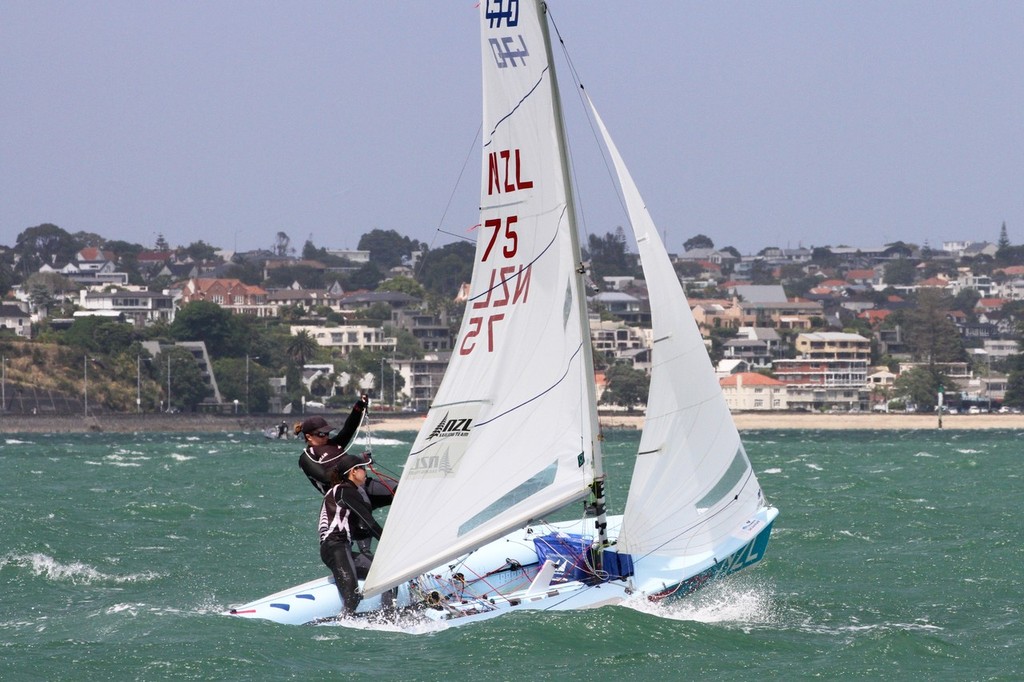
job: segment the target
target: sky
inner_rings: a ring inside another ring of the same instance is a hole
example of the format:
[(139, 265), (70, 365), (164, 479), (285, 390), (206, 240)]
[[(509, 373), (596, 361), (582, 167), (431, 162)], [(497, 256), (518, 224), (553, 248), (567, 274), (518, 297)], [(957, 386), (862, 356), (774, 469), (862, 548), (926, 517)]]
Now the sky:
[[(23, 229), (46, 223), (152, 247), (161, 233), (173, 247), (199, 241), (232, 251), (272, 246), (282, 231), (300, 253), (305, 240), (330, 248), (356, 248), (360, 236), (373, 229), (392, 230), (435, 247), (473, 236), (479, 195), (480, 53), (476, 4), (470, 1), (396, 2), (221, 0), (210, 2), (0, 0), (0, 244), (12, 246)], [(572, 63), (607, 124), (672, 252), (698, 233), (747, 254), (769, 246), (877, 246), (898, 240), (939, 248), (945, 240), (996, 241), (1005, 222), (1011, 243), (1024, 244), (1024, 3), (1014, 0), (657, 1), (648, 3), (552, 0), (552, 14)], [(583, 128), (571, 142), (585, 231), (600, 236), (626, 224), (592, 131), (573, 112), (578, 99), (566, 95), (569, 126)]]

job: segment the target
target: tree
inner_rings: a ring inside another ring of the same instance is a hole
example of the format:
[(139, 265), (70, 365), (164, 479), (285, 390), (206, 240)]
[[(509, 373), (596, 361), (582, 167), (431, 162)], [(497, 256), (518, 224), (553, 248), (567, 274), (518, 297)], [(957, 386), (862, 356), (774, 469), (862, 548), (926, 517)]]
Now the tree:
[(193, 301), (183, 306), (176, 315), (170, 329), (173, 338), (180, 341), (204, 341), (210, 354), (216, 357), (229, 357), (244, 354), (246, 347), (245, 338), (235, 320), (235, 316), (220, 306), (210, 301)]
[(251, 358), (247, 368), (246, 358), (226, 358), (213, 361), (214, 372), (217, 378), (218, 387), (224, 400), (230, 402), (237, 400), (243, 411), (250, 412), (266, 412), (269, 408), (270, 390), (269, 381), (271, 372)]
[(54, 265), (67, 263), (73, 260), (80, 247), (70, 234), (56, 225), (47, 223), (26, 229), (17, 236), (14, 249), (18, 257), (19, 266), (24, 273), (35, 272), (44, 264)]
[(68, 345), (92, 353), (100, 352), (112, 355), (126, 352), (138, 341), (140, 336), (132, 324), (96, 316), (89, 316), (75, 319), (71, 326), (61, 335), (62, 341)]
[(751, 269), (751, 283), (757, 285), (764, 285), (777, 283), (774, 275), (772, 266), (766, 261), (762, 259), (758, 259), (753, 262)]
[(888, 285), (909, 285), (913, 283), (916, 275), (916, 269), (914, 263), (908, 259), (902, 258), (897, 258), (886, 263), (884, 270), (883, 282)]
[(632, 276), (636, 274), (633, 259), (629, 256), (625, 234), (620, 225), (614, 233), (608, 233), (603, 237), (599, 237), (593, 234), (589, 236), (586, 258), (590, 261), (592, 273), (591, 278), (598, 284), (605, 276)]
[(975, 311), (976, 303), (980, 300), (981, 296), (977, 289), (969, 288), (965, 288), (960, 290), (952, 300), (950, 305), (951, 309), (958, 310), (964, 313), (970, 320), (974, 321), (978, 318)]
[(4, 260), (0, 260), (0, 298), (5, 298), (7, 294), (15, 283), (15, 274), (10, 264)]
[(286, 352), (291, 360), (301, 367), (314, 357), (319, 349), (319, 346), (315, 339), (305, 330), (301, 330), (292, 336), (288, 344)]
[(393, 277), (383, 281), (377, 288), (378, 291), (382, 291), (404, 293), (415, 298), (421, 299), (425, 297), (426, 293), (422, 285), (417, 282), (413, 279), (408, 277), (401, 276), (399, 277)]
[(917, 405), (920, 410), (931, 411), (937, 404), (937, 395), (941, 386), (951, 385), (948, 379), (943, 373), (929, 367), (916, 367), (900, 374), (894, 384), (894, 394), (907, 400)]
[(267, 284), (272, 287), (285, 288), (290, 286), (297, 281), (304, 289), (320, 289), (325, 288), (324, 274), (320, 269), (304, 264), (296, 264), (271, 268), (268, 273)]
[(998, 250), (1002, 250), (1011, 246), (1008, 236), (1007, 229), (1005, 221), (1002, 224), (998, 240), (997, 245)]
[(321, 258), (326, 255), (326, 249), (322, 248), (317, 248), (313, 243), (311, 239), (307, 239), (303, 246), (302, 257), (305, 260), (316, 260)]
[(372, 262), (369, 262), (364, 264), (349, 277), (349, 284), (351, 288), (356, 289), (375, 290), (383, 279), (383, 275), (376, 264)]
[(948, 293), (943, 290), (934, 288), (925, 288), (918, 291), (915, 308), (899, 311), (894, 314), (895, 321), (903, 326), (905, 341), (914, 359), (931, 365), (935, 363), (960, 361), (964, 359), (965, 353), (960, 337), (955, 325), (947, 316), (952, 300)]
[(290, 237), (285, 232), (281, 231), (276, 234), (275, 242), (272, 248), (272, 252), (277, 256), (283, 258), (291, 255), (294, 251), (294, 249), (290, 248)]
[(418, 340), (411, 332), (403, 328), (399, 328), (388, 326), (384, 326), (384, 331), (387, 336), (394, 337), (396, 341), (395, 353), (398, 357), (412, 359), (418, 359), (422, 358), (424, 354), (423, 349)]
[(426, 246), (420, 242), (400, 235), (395, 230), (386, 230), (374, 229), (362, 236), (357, 245), (358, 249), (370, 252), (370, 261), (385, 271), (402, 263), (411, 256), (412, 252), (425, 250)]
[(702, 234), (697, 234), (684, 242), (683, 247), (685, 252), (695, 249), (714, 249), (714, 242), (708, 237)]
[(455, 242), (437, 249), (429, 250), (424, 254), (419, 267), (418, 279), (428, 292), (448, 298), (453, 298), (462, 284), (470, 282), (475, 255), (475, 246), (468, 242)]
[(170, 251), (170, 246), (162, 233), (159, 233), (155, 242), (154, 250), (161, 251)]
[(202, 262), (214, 260), (216, 256), (217, 247), (211, 245), (202, 240), (193, 242), (183, 249), (184, 253), (188, 255), (194, 262)]
[(1024, 407), (1024, 369), (1015, 369), (1009, 373), (1007, 380), (1007, 387), (1002, 405), (1014, 407)]
[(34, 309), (46, 312), (54, 303), (64, 298), (67, 293), (79, 290), (80, 286), (56, 272), (36, 272), (29, 276), (25, 282), (25, 287), (28, 293), (29, 301)]
[(811, 262), (822, 268), (832, 268), (838, 265), (839, 260), (832, 251), (830, 247), (816, 247), (812, 249)]
[[(155, 359), (156, 366), (165, 373), (163, 389), (167, 409), (172, 408), (185, 411), (194, 411), (205, 398), (213, 393), (195, 357), (187, 349), (176, 346), (164, 348)], [(170, 397), (166, 396), (169, 390)]]
[(625, 363), (616, 363), (605, 371), (607, 387), (601, 401), (626, 407), (632, 410), (635, 406), (646, 402), (649, 386), (649, 379), (643, 371), (637, 370)]

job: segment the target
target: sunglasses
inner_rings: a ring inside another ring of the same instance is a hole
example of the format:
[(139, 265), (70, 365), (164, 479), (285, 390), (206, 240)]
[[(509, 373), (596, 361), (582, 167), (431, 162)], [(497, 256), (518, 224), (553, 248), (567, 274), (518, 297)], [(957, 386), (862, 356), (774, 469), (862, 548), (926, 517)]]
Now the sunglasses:
[(313, 435), (320, 437), (327, 437), (331, 434), (330, 433), (329, 431), (317, 431), (312, 434)]

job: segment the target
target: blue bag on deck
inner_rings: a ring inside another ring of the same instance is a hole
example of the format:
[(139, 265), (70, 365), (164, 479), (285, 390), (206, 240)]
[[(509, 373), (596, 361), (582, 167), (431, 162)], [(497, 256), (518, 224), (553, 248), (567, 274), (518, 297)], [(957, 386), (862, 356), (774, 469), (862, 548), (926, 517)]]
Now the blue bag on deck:
[(634, 572), (632, 557), (630, 554), (620, 553), (610, 550), (604, 550), (602, 557), (602, 568), (608, 575), (609, 579), (619, 579), (631, 576)]
[(584, 580), (592, 574), (587, 568), (586, 555), (592, 543), (592, 537), (576, 534), (553, 533), (534, 539), (535, 549), (541, 566), (547, 560), (564, 567), (556, 572), (554, 580), (562, 581), (579, 580)]

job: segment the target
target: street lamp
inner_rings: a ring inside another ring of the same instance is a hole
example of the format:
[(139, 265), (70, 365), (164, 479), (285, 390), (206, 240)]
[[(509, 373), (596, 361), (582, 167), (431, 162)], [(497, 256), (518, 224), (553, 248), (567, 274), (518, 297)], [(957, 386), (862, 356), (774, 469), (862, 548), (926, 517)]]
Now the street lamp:
[(88, 365), (91, 359), (87, 354), (83, 356), (83, 416), (88, 418)]
[(171, 411), (171, 357), (168, 352), (167, 361), (167, 406), (166, 410), (169, 414)]
[(254, 356), (250, 357), (250, 355), (246, 353), (246, 364), (245, 383), (246, 387), (245, 392), (245, 408), (246, 414), (250, 414), (251, 410), (250, 409), (249, 389), (250, 385), (250, 359), (255, 360), (261, 359), (259, 356)]
[(137, 408), (137, 413), (141, 413), (141, 355), (137, 353), (137, 396), (136, 400)]

